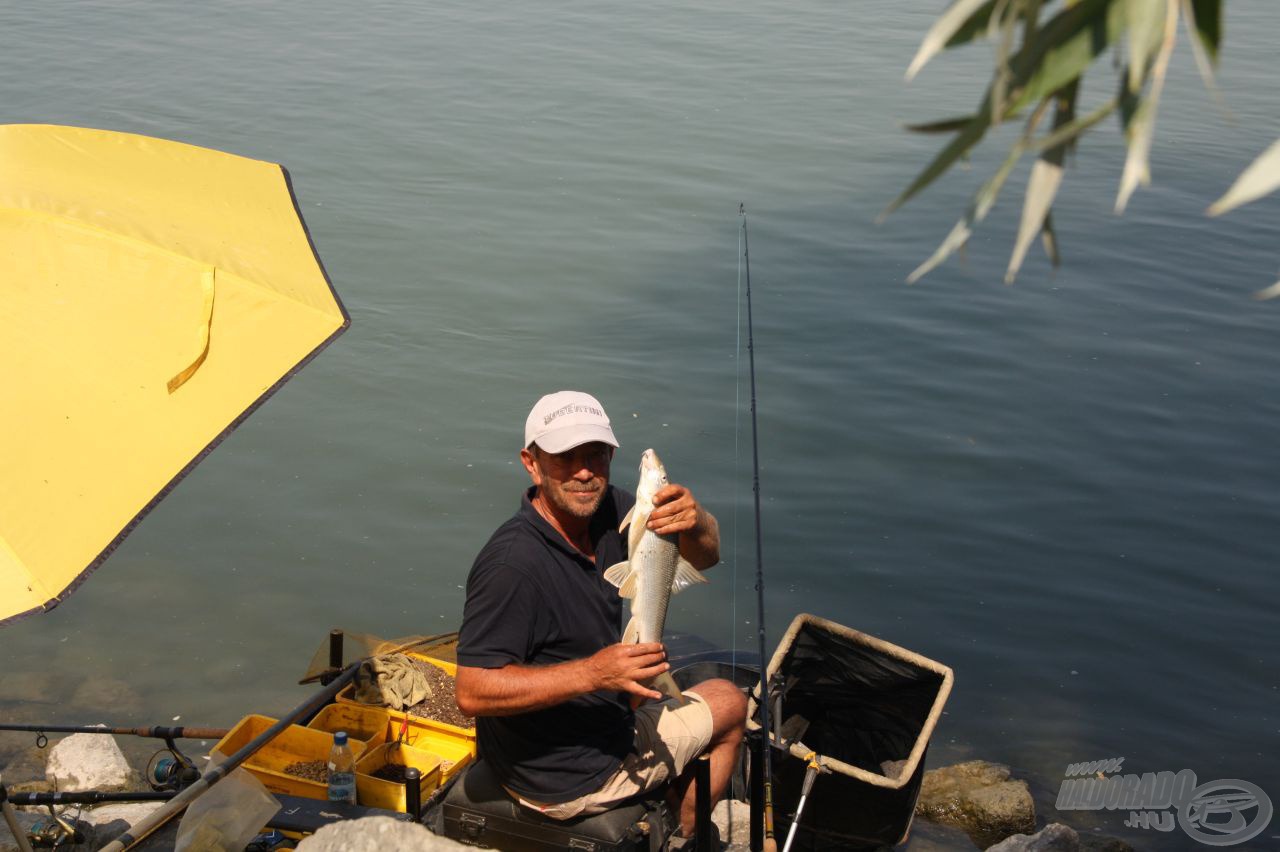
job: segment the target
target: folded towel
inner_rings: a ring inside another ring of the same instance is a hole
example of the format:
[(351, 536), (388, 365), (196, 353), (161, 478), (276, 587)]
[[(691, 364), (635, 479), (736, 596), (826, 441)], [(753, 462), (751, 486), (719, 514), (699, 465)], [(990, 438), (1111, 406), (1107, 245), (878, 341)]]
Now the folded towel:
[(398, 653), (369, 659), (362, 664), (355, 677), (355, 699), (361, 703), (381, 705), (396, 710), (402, 710), (417, 704), (433, 694), (425, 674), (404, 654)]

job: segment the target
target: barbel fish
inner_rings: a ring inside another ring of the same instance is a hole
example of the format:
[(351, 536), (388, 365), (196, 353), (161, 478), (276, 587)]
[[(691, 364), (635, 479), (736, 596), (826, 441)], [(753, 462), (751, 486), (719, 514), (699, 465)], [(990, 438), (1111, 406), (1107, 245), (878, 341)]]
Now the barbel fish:
[[(646, 527), (654, 506), (654, 495), (669, 482), (664, 466), (653, 449), (646, 449), (641, 458), (635, 505), (622, 521), (620, 531), (628, 529), (628, 561), (615, 564), (606, 570), (604, 578), (617, 587), (621, 596), (630, 600), (631, 617), (623, 633), (622, 643), (661, 642), (670, 598), (691, 585), (709, 582), (701, 573), (678, 554), (677, 534), (658, 535)], [(654, 679), (653, 687), (669, 697), (684, 699), (672, 676), (665, 672)]]

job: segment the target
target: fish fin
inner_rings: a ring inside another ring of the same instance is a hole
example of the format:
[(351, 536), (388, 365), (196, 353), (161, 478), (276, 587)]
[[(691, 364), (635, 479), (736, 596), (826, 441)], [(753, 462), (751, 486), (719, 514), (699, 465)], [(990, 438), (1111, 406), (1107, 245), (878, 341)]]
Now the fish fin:
[(619, 532), (625, 530), (632, 521), (635, 510), (634, 504), (628, 511), (620, 523), (618, 528)]
[(651, 685), (669, 699), (674, 699), (682, 705), (688, 703), (689, 699), (685, 697), (678, 685), (670, 674), (665, 672), (656, 676), (652, 681)]
[(704, 575), (681, 557), (678, 562), (671, 589), (672, 594), (677, 594), (692, 585), (709, 583)]
[(636, 620), (633, 616), (628, 622), (623, 632), (621, 640), (622, 644), (632, 644), (638, 642), (639, 638), (638, 632), (639, 628)]
[(637, 592), (638, 580), (638, 573), (631, 569), (629, 562), (620, 562), (605, 571), (605, 579), (609, 582), (618, 587), (619, 596), (626, 598), (634, 598)]
[(646, 527), (648, 522), (649, 514), (646, 512), (635, 512), (634, 507), (632, 511), (629, 515), (631, 519), (630, 527), (628, 533), (628, 555), (636, 553), (642, 537), (647, 531)]
[(616, 587), (621, 587), (631, 570), (628, 560), (611, 565), (604, 573), (604, 579)]

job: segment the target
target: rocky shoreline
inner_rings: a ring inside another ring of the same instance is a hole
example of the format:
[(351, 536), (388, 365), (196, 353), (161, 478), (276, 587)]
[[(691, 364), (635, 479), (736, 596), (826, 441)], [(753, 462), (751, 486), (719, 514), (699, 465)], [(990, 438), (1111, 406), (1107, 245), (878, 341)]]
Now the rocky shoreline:
[[(910, 850), (983, 849), (992, 852), (1125, 852), (1132, 849), (1125, 841), (1055, 823), (1045, 825), (1037, 820), (1034, 798), (1026, 781), (1013, 776), (1008, 766), (981, 761), (971, 761), (930, 770), (925, 773), (909, 843)], [(0, 743), (3, 782), (13, 792), (34, 792), (58, 790), (139, 791), (148, 789), (142, 780), (137, 753), (131, 762), (113, 735), (75, 734), (51, 742), (42, 750), (31, 744), (33, 735), (7, 735)], [(379, 817), (331, 825), (304, 840), (297, 848), (315, 852), (345, 849), (436, 849), (462, 847), (413, 824)], [(69, 808), (68, 817), (77, 817), (87, 840), (77, 848), (96, 850), (160, 804), (148, 802)], [(728, 801), (716, 809), (715, 820), (728, 849), (745, 851), (749, 835), (746, 804)], [(46, 808), (18, 808), (18, 822), (26, 828), (49, 818)], [(0, 825), (0, 852), (18, 849), (6, 828)], [(154, 752), (157, 743), (146, 743), (146, 748)]]

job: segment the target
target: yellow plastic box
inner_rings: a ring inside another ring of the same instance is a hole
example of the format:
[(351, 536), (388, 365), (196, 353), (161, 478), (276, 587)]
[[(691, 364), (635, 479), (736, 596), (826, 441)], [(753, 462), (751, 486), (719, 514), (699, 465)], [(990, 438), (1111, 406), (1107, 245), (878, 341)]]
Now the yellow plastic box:
[[(379, 708), (389, 716), (390, 723), (387, 733), (387, 742), (394, 742), (400, 738), (402, 728), (407, 728), (405, 732), (405, 742), (416, 749), (428, 751), (440, 757), (442, 761), (442, 783), (446, 782), (473, 759), (476, 753), (476, 735), (474, 727), (464, 728), (386, 708)], [(408, 654), (414, 658), (427, 662), (441, 669), (451, 676), (456, 676), (456, 663), (418, 654)], [(354, 686), (348, 685), (336, 697), (338, 704), (364, 708), (372, 707), (354, 700)]]
[(307, 727), (331, 733), (346, 731), (350, 741), (358, 741), (362, 743), (366, 752), (386, 742), (390, 718), (385, 709), (361, 704), (334, 703), (325, 707), (308, 723)]
[[(405, 743), (411, 747), (433, 753), (441, 758), (442, 784), (448, 781), (475, 758), (476, 750), (474, 729), (460, 729), (454, 726), (410, 715), (405, 736)], [(394, 740), (400, 735), (402, 722), (393, 719), (389, 739)]]
[[(291, 724), (245, 761), (243, 766), (256, 777), (272, 792), (323, 800), (327, 798), (327, 785), (286, 773), (283, 768), (295, 762), (327, 761), (333, 744), (333, 733)], [(244, 717), (213, 749), (229, 757), (277, 722), (274, 718), (254, 714)], [(365, 750), (362, 742), (351, 741), (352, 752), (358, 760)]]
[(436, 754), (396, 743), (389, 743), (375, 747), (360, 758), (356, 765), (357, 802), (362, 806), (388, 809), (405, 813), (407, 809), (407, 792), (405, 784), (374, 777), (373, 773), (389, 764), (417, 768), (420, 772), (420, 801), (424, 801), (441, 783), (441, 758)]

